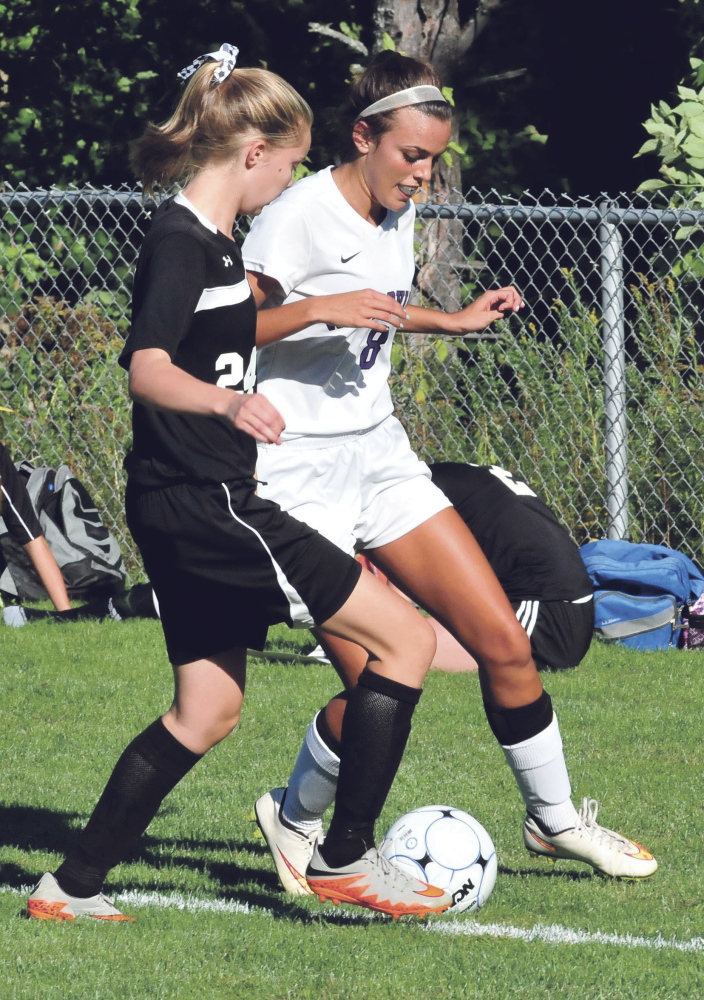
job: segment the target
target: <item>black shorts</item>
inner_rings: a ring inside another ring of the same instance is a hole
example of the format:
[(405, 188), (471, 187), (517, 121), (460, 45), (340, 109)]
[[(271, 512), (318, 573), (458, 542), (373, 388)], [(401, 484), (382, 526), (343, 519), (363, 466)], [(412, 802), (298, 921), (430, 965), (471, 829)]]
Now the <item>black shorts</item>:
[(585, 656), (591, 642), (594, 626), (594, 607), (592, 599), (585, 602), (523, 600), (511, 602), (518, 619), (530, 638), (532, 654), (538, 669), (564, 669), (577, 666)]
[(234, 485), (185, 483), (147, 491), (129, 483), (126, 500), (128, 526), (142, 554), (145, 570), (156, 594), (169, 658), (175, 666), (211, 656), (237, 646), (262, 649), (268, 626), (281, 621), (293, 627), (309, 627), (326, 621), (344, 605), (362, 573), (359, 563), (313, 529), (284, 512), (276, 504), (256, 496), (252, 482)]

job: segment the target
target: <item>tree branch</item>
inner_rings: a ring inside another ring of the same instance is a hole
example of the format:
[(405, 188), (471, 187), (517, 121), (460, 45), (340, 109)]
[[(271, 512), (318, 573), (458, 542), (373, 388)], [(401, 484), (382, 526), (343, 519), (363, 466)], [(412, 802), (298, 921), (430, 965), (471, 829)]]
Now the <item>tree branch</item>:
[(526, 67), (485, 76), (472, 78), (464, 82), (464, 87), (475, 87), (490, 83), (499, 82), (506, 80), (518, 78), (525, 75), (528, 71)]
[(308, 29), (311, 32), (320, 34), (342, 42), (355, 51), (367, 57), (369, 53), (368, 49), (364, 43), (332, 28), (330, 25), (323, 24), (316, 22), (309, 22)]
[(458, 58), (460, 58), (469, 50), (488, 23), (492, 14), (501, 7), (505, 0), (479, 0), (474, 14), (462, 29), (459, 37), (457, 51)]

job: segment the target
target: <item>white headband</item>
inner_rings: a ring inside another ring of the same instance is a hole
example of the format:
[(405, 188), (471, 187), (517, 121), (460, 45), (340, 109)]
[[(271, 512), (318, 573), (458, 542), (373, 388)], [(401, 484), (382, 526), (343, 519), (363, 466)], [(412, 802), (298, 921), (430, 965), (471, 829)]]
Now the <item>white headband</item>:
[(215, 84), (223, 82), (231, 73), (235, 67), (239, 51), (237, 47), (227, 43), (222, 43), (220, 49), (216, 52), (212, 52), (198, 57), (190, 64), (177, 74), (178, 78), (185, 82), (201, 66), (207, 61), (212, 60), (221, 64), (214, 72), (211, 82)]
[(439, 88), (431, 85), (419, 85), (394, 93), (372, 104), (363, 110), (357, 117), (364, 118), (370, 115), (393, 110), (430, 101), (439, 101), (445, 103), (449, 103), (443, 95)]

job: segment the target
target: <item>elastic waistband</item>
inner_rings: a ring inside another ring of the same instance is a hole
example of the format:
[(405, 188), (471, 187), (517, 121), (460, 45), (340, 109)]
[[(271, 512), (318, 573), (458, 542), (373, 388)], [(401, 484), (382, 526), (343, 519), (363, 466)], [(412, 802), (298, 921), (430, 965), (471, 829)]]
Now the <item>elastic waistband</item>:
[(284, 439), (281, 445), (258, 443), (258, 449), (276, 451), (283, 447), (298, 450), (319, 450), (333, 447), (362, 438), (377, 429), (391, 418), (387, 417), (374, 426), (344, 434), (334, 435), (304, 435), (300, 437), (288, 440)]

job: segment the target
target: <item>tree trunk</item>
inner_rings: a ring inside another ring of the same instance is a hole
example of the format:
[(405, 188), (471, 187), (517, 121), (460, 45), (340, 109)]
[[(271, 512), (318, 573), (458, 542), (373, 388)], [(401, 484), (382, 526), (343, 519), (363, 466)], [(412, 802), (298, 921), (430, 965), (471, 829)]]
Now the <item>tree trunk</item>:
[[(377, 0), (374, 16), (375, 39), (374, 52), (382, 50), (384, 33), (392, 38), (398, 50), (431, 63), (442, 78), (444, 85), (452, 86), (453, 76), (462, 59), (486, 24), (491, 14), (505, 0), (481, 0), (472, 18), (463, 26), (460, 22), (457, 0)], [(449, 311), (458, 310), (462, 304), (462, 284), (465, 276), (466, 260), (462, 247), (464, 228), (461, 222), (446, 220), (429, 220), (423, 223), (419, 272), (417, 285), (423, 301)], [(439, 160), (427, 191), (426, 200), (434, 202), (461, 203), (463, 199), (459, 159), (452, 153), (452, 165)], [(459, 122), (454, 118), (451, 140), (457, 143), (459, 135)]]

